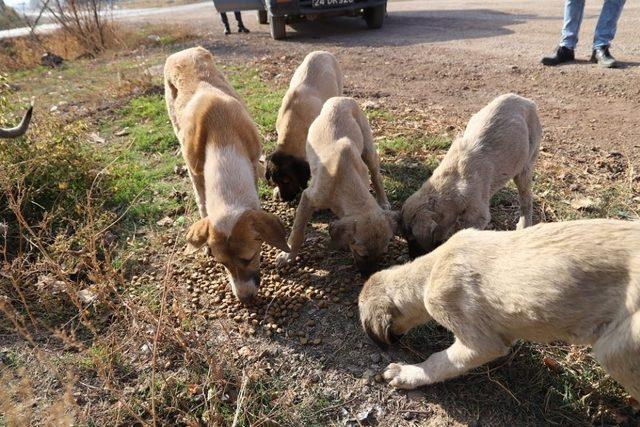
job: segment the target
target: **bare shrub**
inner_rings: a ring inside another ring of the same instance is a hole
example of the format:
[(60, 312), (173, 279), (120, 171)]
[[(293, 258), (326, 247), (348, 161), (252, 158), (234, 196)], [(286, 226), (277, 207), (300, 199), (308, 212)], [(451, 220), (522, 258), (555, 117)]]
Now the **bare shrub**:
[(117, 39), (112, 17), (110, 3), (104, 0), (47, 0), (44, 6), (51, 14), (55, 22), (59, 24), (64, 31), (71, 36), (90, 53), (98, 54), (113, 46)]

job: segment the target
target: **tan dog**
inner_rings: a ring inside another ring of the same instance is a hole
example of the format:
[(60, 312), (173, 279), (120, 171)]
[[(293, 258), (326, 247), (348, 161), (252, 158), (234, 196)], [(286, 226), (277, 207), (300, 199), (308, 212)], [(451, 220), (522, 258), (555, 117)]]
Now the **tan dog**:
[(260, 169), (259, 160), (261, 149), (258, 132), (244, 105), (224, 77), (215, 67), (212, 54), (200, 47), (180, 51), (170, 56), (165, 63), (165, 95), (170, 118), (182, 147), (183, 155), (193, 184), (200, 213), (202, 219), (190, 227), (187, 236), (187, 252), (192, 252), (206, 245), (215, 259), (226, 267), (234, 295), (244, 302), (249, 302), (258, 292), (261, 241), (287, 251), (286, 230), (277, 217), (261, 210), (257, 190), (257, 181)]
[[(394, 236), (398, 219), (397, 213), (389, 211), (390, 206), (384, 190), (379, 168), (379, 159), (376, 152), (370, 127), (366, 118), (353, 98), (337, 97), (328, 100), (310, 127), (307, 146), (307, 156), (311, 170), (311, 184), (302, 194), (296, 213), (293, 228), (288, 241), (291, 248), (290, 254), (280, 254), (277, 261), (280, 266), (295, 258), (304, 240), (305, 227), (314, 211), (328, 208), (340, 219), (329, 225), (329, 232), (333, 241), (342, 247), (349, 247), (359, 269), (365, 274), (370, 273), (377, 265), (380, 256), (386, 252), (389, 242)], [(375, 199), (369, 192), (369, 173), (376, 195)]]
[(518, 188), (520, 205), (519, 229), (532, 225), (532, 197), (531, 186), (534, 163), (538, 155), (541, 127), (535, 105), (532, 101), (513, 94), (506, 94), (495, 99), (471, 118), (462, 136), (454, 141), (443, 160), (423, 186), (406, 200), (402, 208), (401, 230), (408, 242), (410, 256), (414, 257), (431, 251), (451, 235), (457, 222), (461, 228), (484, 229), (490, 220), (490, 198), (512, 178)]
[(306, 144), (309, 127), (313, 121), (319, 114), (324, 103), (329, 98), (342, 95), (343, 87), (343, 75), (337, 60), (331, 53), (324, 51), (314, 51), (307, 55), (294, 74), (279, 110), (276, 126), (278, 137), (276, 151), (267, 157), (266, 176), (267, 180), (277, 185), (277, 193), (283, 201), (291, 201), (305, 188), (310, 177), (309, 165), (306, 159)]
[(510, 344), (519, 339), (545, 343), (560, 340), (573, 344), (593, 346), (593, 353), (609, 374), (622, 384), (635, 399), (640, 398), (640, 221), (583, 220), (570, 222), (543, 224), (517, 231), (481, 231), (470, 229), (461, 231), (433, 252), (407, 264), (379, 272), (366, 282), (359, 298), (360, 315), (364, 329), (373, 340), (384, 345), (418, 325), (434, 320), (454, 333), (456, 342), (448, 349), (431, 355), (425, 362), (415, 365), (390, 364), (383, 375), (393, 387), (410, 389), (455, 377), (508, 353)]

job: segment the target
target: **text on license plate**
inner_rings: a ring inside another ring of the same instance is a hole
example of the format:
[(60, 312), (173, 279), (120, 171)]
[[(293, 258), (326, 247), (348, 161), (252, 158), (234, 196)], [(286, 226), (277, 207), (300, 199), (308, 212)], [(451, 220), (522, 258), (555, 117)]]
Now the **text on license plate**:
[(345, 5), (354, 3), (354, 0), (312, 0), (312, 7), (328, 7)]

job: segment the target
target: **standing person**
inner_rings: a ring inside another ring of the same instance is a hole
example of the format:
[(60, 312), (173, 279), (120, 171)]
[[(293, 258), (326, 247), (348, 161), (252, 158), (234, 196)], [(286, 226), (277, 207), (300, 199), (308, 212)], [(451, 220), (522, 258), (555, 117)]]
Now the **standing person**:
[[(241, 12), (237, 11), (234, 11), (235, 18), (237, 22), (238, 26), (238, 33), (248, 33), (250, 32), (244, 25), (242, 21)], [(221, 12), (220, 14), (224, 27), (225, 27), (224, 32), (225, 35), (229, 35), (231, 33), (229, 21), (227, 16), (225, 12)]]
[[(617, 23), (626, 0), (604, 0), (603, 7), (595, 31), (592, 55), (590, 61), (595, 62), (606, 68), (614, 68), (617, 64), (615, 59), (610, 52), (610, 44), (616, 35)], [(564, 21), (561, 42), (554, 54), (542, 58), (542, 64), (552, 66), (575, 60), (574, 52), (578, 41), (578, 35), (584, 12), (585, 0), (565, 0)]]

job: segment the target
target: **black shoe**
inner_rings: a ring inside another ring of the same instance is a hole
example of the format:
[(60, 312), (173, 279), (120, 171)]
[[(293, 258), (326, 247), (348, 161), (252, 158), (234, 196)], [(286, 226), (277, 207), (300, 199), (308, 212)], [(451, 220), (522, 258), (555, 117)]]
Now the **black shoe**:
[(602, 46), (604, 47), (599, 47), (593, 50), (590, 60), (593, 63), (598, 63), (601, 67), (608, 68), (614, 68), (617, 66), (617, 62), (614, 57), (610, 53), (609, 46)]
[(225, 25), (224, 34), (225, 35), (227, 35), (231, 34), (231, 31), (228, 25), (226, 27)]
[(242, 25), (238, 27), (238, 33), (250, 33), (250, 32), (247, 28)]
[(556, 51), (553, 55), (543, 57), (541, 61), (542, 64), (548, 66), (553, 66), (575, 60), (574, 50), (563, 46), (558, 46)]

